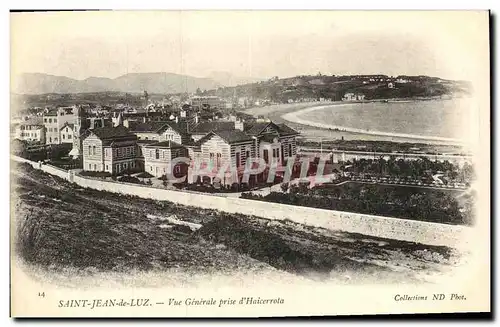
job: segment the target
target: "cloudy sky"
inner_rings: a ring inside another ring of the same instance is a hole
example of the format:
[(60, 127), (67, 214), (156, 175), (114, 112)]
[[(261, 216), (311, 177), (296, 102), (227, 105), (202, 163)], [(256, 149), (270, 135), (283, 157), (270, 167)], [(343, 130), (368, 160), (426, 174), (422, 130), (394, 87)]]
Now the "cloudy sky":
[(38, 72), (81, 79), (93, 76), (113, 78), (131, 72), (169, 72), (202, 77), (218, 71), (226, 71), (238, 76), (267, 78), (274, 76), (284, 77), (305, 74), (363, 74), (382, 73), (390, 75), (413, 75), (422, 74), (454, 79), (470, 79), (473, 74), (478, 72), (478, 58), (486, 60), (488, 43), (487, 26), (487, 12), (400, 12), (294, 11), (184, 11), (108, 11), (103, 12), (17, 13), (11, 13), (11, 73)]

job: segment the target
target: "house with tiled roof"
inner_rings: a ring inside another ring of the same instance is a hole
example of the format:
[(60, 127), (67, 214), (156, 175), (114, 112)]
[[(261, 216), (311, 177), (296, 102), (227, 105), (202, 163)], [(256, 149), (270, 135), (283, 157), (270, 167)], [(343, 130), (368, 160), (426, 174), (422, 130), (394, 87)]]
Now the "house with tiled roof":
[[(223, 184), (240, 183), (248, 158), (263, 158), (266, 163), (273, 163), (281, 167), (288, 157), (294, 157), (296, 153), (296, 137), (300, 134), (285, 124), (277, 124), (269, 121), (265, 122), (244, 123), (238, 120), (233, 122), (204, 122), (197, 125), (192, 131), (195, 142), (185, 145), (188, 149), (188, 154), (191, 159), (210, 164), (213, 171), (218, 171), (222, 167), (230, 167), (238, 172), (238, 180), (229, 173), (224, 177)], [(194, 182), (196, 177), (190, 176), (189, 179)], [(214, 181), (212, 176), (209, 181)], [(202, 133), (206, 134), (198, 138)]]
[(43, 121), (40, 117), (33, 117), (21, 122), (21, 123), (16, 126), (15, 131), (15, 138), (21, 140), (33, 142), (38, 142), (44, 144), (46, 135), (45, 131), (45, 127)]
[[(234, 183), (239, 183), (247, 160), (254, 154), (254, 139), (240, 130), (235, 129), (231, 130), (212, 131), (196, 142), (198, 145), (189, 151), (190, 157), (200, 160), (194, 164), (201, 165), (203, 162), (204, 168), (208, 167), (212, 172), (216, 173), (225, 167), (225, 174), (220, 183), (230, 185)], [(187, 176), (191, 182), (195, 182), (198, 176)], [(208, 176), (212, 183), (214, 176)], [(238, 172), (238, 176), (234, 176), (233, 171)]]
[(182, 122), (149, 121), (151, 122), (129, 122), (129, 128), (131, 132), (137, 136), (139, 140), (155, 140), (161, 142), (170, 140), (180, 144), (188, 143), (191, 139), (191, 138), (187, 131), (187, 123)]
[(184, 177), (187, 172), (187, 164), (175, 164), (172, 166), (174, 158), (184, 157), (185, 159), (188, 155), (188, 151), (186, 147), (173, 141), (169, 140), (168, 141), (156, 142), (148, 142), (142, 146), (142, 157), (144, 161), (144, 171), (156, 177), (173, 174), (177, 177), (182, 174)]
[(48, 109), (44, 112), (43, 117), (43, 121), (45, 128), (46, 133), (45, 140), (47, 144), (59, 144), (67, 142), (62, 142), (62, 138), (60, 132), (65, 123), (75, 123), (76, 117), (73, 107), (61, 107), (57, 109)]
[(194, 141), (197, 141), (209, 133), (213, 131), (233, 130), (236, 129), (235, 122), (227, 121), (204, 121), (196, 124), (189, 129), (191, 136)]
[(83, 153), (83, 169), (90, 171), (108, 172), (112, 174), (117, 174), (125, 171), (138, 169), (137, 158), (138, 154), (137, 141), (137, 136), (129, 131), (129, 129), (121, 125), (115, 127), (107, 127), (91, 129), (87, 130), (83, 139), (83, 143), (82, 147)]
[(66, 122), (60, 129), (60, 137), (61, 143), (68, 143), (73, 144), (74, 135), (75, 131), (75, 124)]
[(272, 158), (279, 163), (284, 163), (286, 158), (295, 156), (297, 152), (296, 142), (296, 138), (299, 134), (298, 132), (284, 124), (277, 124), (273, 122), (255, 122), (257, 123), (245, 124), (244, 127), (244, 132), (255, 139), (255, 148), (257, 151), (257, 156), (264, 159), (266, 163), (270, 162)]

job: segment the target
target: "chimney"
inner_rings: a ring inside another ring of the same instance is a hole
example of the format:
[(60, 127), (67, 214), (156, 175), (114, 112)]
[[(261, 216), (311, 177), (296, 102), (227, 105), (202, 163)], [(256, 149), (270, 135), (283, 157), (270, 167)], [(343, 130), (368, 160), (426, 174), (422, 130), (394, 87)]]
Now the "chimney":
[(235, 129), (243, 131), (244, 129), (244, 124), (242, 120), (237, 119), (235, 122)]
[(114, 123), (114, 127), (116, 127), (122, 125), (122, 115), (123, 114), (119, 113), (117, 118)]

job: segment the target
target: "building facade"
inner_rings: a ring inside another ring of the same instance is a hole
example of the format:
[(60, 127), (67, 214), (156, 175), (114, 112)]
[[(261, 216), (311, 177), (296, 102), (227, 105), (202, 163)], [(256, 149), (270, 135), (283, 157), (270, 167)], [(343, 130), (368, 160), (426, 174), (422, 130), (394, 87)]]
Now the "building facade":
[(63, 126), (67, 123), (74, 124), (77, 116), (74, 112), (78, 109), (71, 107), (60, 107), (60, 108), (46, 111), (43, 116), (43, 122), (45, 127), (46, 133), (46, 144), (59, 144), (63, 143), (62, 141), (60, 132)]
[[(193, 182), (198, 181), (203, 181), (213, 183), (215, 177), (221, 178), (220, 183), (224, 185), (231, 185), (235, 183), (240, 183), (244, 170), (247, 159), (252, 156), (254, 141), (252, 137), (239, 130), (228, 130), (224, 131), (211, 132), (203, 138), (199, 140), (200, 147), (194, 151), (199, 151), (199, 155), (194, 154), (199, 161), (194, 163), (196, 166), (193, 173), (195, 176), (188, 176), (188, 180)], [(196, 176), (196, 170), (201, 168), (210, 174)], [(222, 171), (222, 177), (218, 176)]]
[(144, 122), (140, 123), (129, 123), (130, 132), (138, 136), (138, 140), (152, 140), (160, 142), (167, 141), (172, 141), (179, 144), (183, 144), (188, 143), (191, 139), (187, 132), (187, 123), (160, 122)]
[(107, 127), (95, 129), (89, 129), (83, 140), (82, 151), (83, 149), (83, 169), (89, 171), (108, 172), (114, 175), (128, 171), (136, 170), (138, 168), (137, 159), (138, 153), (137, 140), (137, 136), (129, 132), (129, 130), (123, 126)]
[(60, 131), (60, 135), (61, 143), (68, 143), (73, 144), (73, 142), (75, 130), (74, 124), (66, 123), (61, 127)]
[(41, 119), (32, 118), (22, 122), (16, 126), (15, 133), (15, 138), (21, 140), (40, 143), (45, 144), (45, 135), (46, 137), (45, 127)]
[(179, 164), (172, 166), (172, 162), (175, 158), (184, 157), (184, 158), (188, 156), (187, 152), (188, 152), (187, 148), (179, 144), (169, 140), (169, 141), (156, 142), (145, 145), (142, 148), (142, 154), (144, 161), (144, 171), (156, 177), (160, 177), (171, 174), (181, 174), (185, 165)]

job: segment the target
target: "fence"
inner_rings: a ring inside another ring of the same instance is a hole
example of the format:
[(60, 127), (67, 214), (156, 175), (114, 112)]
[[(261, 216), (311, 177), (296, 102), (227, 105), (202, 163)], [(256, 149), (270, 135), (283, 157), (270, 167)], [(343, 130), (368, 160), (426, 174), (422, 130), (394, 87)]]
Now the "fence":
[(379, 237), (426, 244), (459, 247), (466, 245), (472, 231), (471, 227), (433, 223), (403, 219), (321, 209), (256, 201), (246, 199), (222, 197), (213, 195), (199, 194), (162, 189), (153, 187), (120, 182), (95, 180), (76, 175), (71, 171), (67, 171), (48, 165), (41, 165), (22, 158), (12, 157), (15, 161), (28, 162), (36, 168), (46, 172), (66, 179), (80, 186), (110, 192), (136, 196), (143, 198), (166, 201), (188, 206), (193, 206), (206, 209), (213, 209), (231, 213), (238, 213), (246, 215), (251, 215), (274, 220), (289, 220), (294, 222), (336, 231), (341, 231)]

